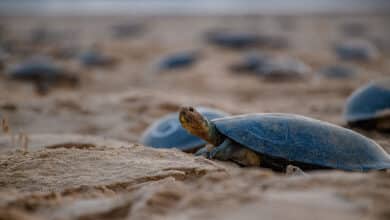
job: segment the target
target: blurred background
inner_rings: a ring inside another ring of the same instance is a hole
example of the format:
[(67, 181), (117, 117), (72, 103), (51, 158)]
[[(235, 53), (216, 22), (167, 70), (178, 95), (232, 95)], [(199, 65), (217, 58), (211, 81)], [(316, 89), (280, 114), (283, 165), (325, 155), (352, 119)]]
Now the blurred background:
[[(390, 1), (341, 0), (319, 1), (302, 0), (284, 1), (225, 0), (205, 1), (151, 0), (141, 1), (102, 1), (98, 0), (70, 1), (51, 0), (21, 1), (2, 0), (0, 4), (0, 95), (2, 106), (2, 114), (7, 116), (14, 129), (32, 133), (59, 132), (101, 135), (137, 142), (147, 126), (160, 117), (176, 110), (182, 104), (203, 105), (216, 107), (233, 114), (252, 112), (286, 112), (306, 115), (340, 124), (347, 123), (342, 115), (346, 100), (355, 89), (373, 80), (380, 80), (388, 74), (389, 66), (390, 37), (388, 25)], [(125, 102), (127, 96), (133, 97), (129, 103)]]
[(237, 14), (250, 13), (263, 14), (286, 13), (291, 14), (328, 12), (332, 13), (339, 12), (357, 12), (380, 11), (387, 11), (390, 4), (387, 0), (375, 0), (371, 1), (357, 0), (331, 0), (325, 1), (303, 0), (293, 0), (288, 2), (280, 0), (273, 1), (257, 0), (245, 0), (241, 1), (229, 0), (220, 0), (208, 1), (204, 0), (196, 1), (164, 0), (148, 0), (144, 1), (126, 0), (113, 0), (109, 1), (97, 0), (86, 0), (80, 1), (72, 0), (68, 1), (60, 0), (39, 0), (35, 1), (25, 0), (21, 0), (16, 2), (11, 0), (3, 0), (0, 4), (3, 13), (9, 14), (16, 13), (33, 13), (58, 15), (58, 13), (71, 14), (115, 14), (119, 13), (144, 14), (180, 14), (184, 15), (203, 14)]

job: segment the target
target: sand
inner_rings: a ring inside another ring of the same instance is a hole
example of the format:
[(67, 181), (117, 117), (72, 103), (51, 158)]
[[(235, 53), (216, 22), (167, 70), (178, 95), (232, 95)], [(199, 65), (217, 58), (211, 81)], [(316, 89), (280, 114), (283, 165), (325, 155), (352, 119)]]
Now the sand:
[[(165, 114), (176, 111), (183, 105), (215, 107), (232, 114), (256, 112), (280, 112), (300, 114), (346, 126), (342, 114), (347, 97), (357, 88), (372, 80), (381, 79), (389, 74), (389, 33), (386, 27), (387, 15), (324, 16), (274, 17), (270, 16), (210, 17), (27, 17), (2, 17), (0, 22), (6, 31), (1, 34), (15, 41), (17, 52), (7, 60), (7, 65), (17, 62), (32, 53), (40, 52), (50, 54), (57, 43), (34, 44), (29, 41), (29, 31), (40, 26), (69, 34), (59, 41), (61, 45), (71, 44), (84, 49), (96, 43), (106, 54), (118, 59), (119, 63), (111, 67), (84, 68), (74, 59), (56, 59), (57, 62), (78, 73), (82, 84), (77, 88), (55, 87), (45, 96), (36, 95), (32, 84), (10, 80), (2, 75), (0, 79), (0, 116), (8, 121), (9, 131), (0, 135), (0, 219), (298, 219), (390, 219), (390, 173), (386, 171), (355, 173), (331, 170), (310, 172), (305, 175), (292, 176), (261, 168), (242, 168), (233, 163), (208, 160), (175, 150), (159, 150), (138, 144), (139, 138), (147, 126)], [(253, 76), (230, 73), (228, 66), (239, 59), (245, 51), (235, 51), (208, 45), (202, 38), (202, 34), (210, 29), (222, 27), (288, 36), (290, 47), (277, 49), (269, 48), (255, 48), (276, 55), (289, 55), (302, 60), (312, 68), (308, 77), (298, 81), (270, 82)], [(350, 38), (340, 29), (344, 23), (365, 23), (367, 30), (359, 37), (374, 41), (380, 49), (380, 58), (369, 62), (339, 62), (331, 48), (338, 41)], [(166, 54), (200, 48), (202, 57), (193, 67), (158, 73), (155, 63)], [(359, 74), (354, 78), (343, 80), (326, 79), (315, 74), (323, 65), (342, 63), (356, 67)], [(118, 39), (112, 36), (111, 26), (127, 22), (136, 22), (146, 25), (143, 33), (127, 38)], [(379, 143), (386, 151), (390, 153), (390, 134), (354, 129)]]

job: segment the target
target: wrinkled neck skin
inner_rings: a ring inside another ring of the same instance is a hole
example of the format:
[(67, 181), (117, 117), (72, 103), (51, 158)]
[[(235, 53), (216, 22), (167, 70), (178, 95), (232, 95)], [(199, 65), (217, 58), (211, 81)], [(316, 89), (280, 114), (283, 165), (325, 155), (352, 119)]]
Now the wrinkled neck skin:
[(207, 123), (208, 131), (208, 133), (207, 131), (208, 136), (205, 140), (215, 146), (221, 145), (224, 140), (225, 139), (223, 135), (218, 131), (214, 123), (211, 122), (207, 120), (205, 122)]

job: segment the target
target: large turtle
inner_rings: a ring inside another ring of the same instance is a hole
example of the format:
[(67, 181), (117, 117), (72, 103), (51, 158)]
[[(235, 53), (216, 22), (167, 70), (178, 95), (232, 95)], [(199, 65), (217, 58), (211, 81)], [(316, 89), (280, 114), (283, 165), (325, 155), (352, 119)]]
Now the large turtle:
[(203, 155), (222, 160), (232, 160), (244, 166), (258, 166), (269, 167), (279, 171), (284, 170), (287, 165), (296, 165), (304, 169), (332, 168), (353, 171), (381, 170), (390, 168), (390, 157), (380, 146), (370, 139), (350, 130), (325, 122), (298, 115), (288, 114), (278, 114), (270, 113), (241, 115), (216, 119), (210, 121), (204, 117), (192, 107), (181, 107), (179, 119), (183, 127), (191, 133), (202, 138), (214, 146), (212, 149), (206, 147), (197, 152), (197, 155)]

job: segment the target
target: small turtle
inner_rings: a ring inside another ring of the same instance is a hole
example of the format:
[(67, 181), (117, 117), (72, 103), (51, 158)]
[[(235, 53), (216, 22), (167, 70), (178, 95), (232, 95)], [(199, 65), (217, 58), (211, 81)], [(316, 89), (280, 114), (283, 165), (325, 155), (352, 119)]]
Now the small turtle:
[(342, 42), (337, 45), (336, 44), (335, 51), (336, 53), (339, 58), (343, 60), (368, 61), (373, 60), (377, 58), (379, 56), (379, 52), (375, 45), (369, 42), (370, 41), (358, 40), (350, 40), (348, 41)]
[(41, 94), (46, 94), (50, 86), (56, 84), (66, 85), (70, 86), (74, 86), (78, 84), (79, 80), (76, 76), (63, 68), (53, 63), (53, 62), (49, 57), (39, 56), (35, 56), (20, 63), (12, 66), (6, 71), (7, 76), (12, 79), (29, 81), (33, 81), (35, 84), (37, 92)]
[(31, 30), (30, 35), (30, 39), (32, 43), (37, 44), (50, 43), (55, 42), (63, 38), (64, 37), (64, 33), (63, 33), (49, 29), (49, 28), (42, 26), (38, 27), (37, 27)]
[(269, 56), (266, 55), (261, 53), (250, 53), (246, 55), (245, 55), (241, 61), (230, 66), (229, 69), (233, 72), (241, 73), (242, 72), (251, 72), (256, 73), (254, 72), (258, 69), (267, 62), (268, 62)]
[(262, 77), (267, 80), (275, 81), (286, 80), (302, 79), (307, 75), (310, 69), (306, 64), (299, 60), (291, 57), (285, 56), (278, 57), (269, 59), (257, 68), (256, 71), (257, 75)]
[(259, 45), (261, 45), (264, 47), (270, 48), (273, 49), (281, 49), (288, 48), (289, 44), (290, 44), (288, 39), (286, 36), (276, 35), (263, 35), (258, 37), (260, 38), (259, 42)]
[(103, 67), (110, 67), (116, 64), (117, 62), (117, 60), (113, 57), (102, 54), (100, 51), (96, 50), (89, 50), (82, 53), (81, 53), (80, 57), (80, 61), (82, 65), (90, 67), (96, 66)]
[(6, 60), (7, 60), (9, 56), (7, 52), (3, 49), (0, 47), (0, 70), (2, 70), (5, 66)]
[(240, 32), (220, 31), (213, 31), (206, 33), (206, 37), (207, 41), (215, 45), (222, 47), (235, 49), (239, 49), (246, 48), (257, 45), (259, 42), (259, 37), (257, 34), (248, 32)]
[(319, 75), (329, 78), (340, 79), (354, 78), (357, 74), (356, 70), (353, 68), (348, 66), (342, 65), (331, 65), (324, 67), (318, 71)]
[(348, 99), (345, 108), (344, 113), (344, 117), (348, 124), (353, 127), (359, 127), (367, 129), (375, 128), (379, 130), (390, 131), (390, 78), (379, 81), (375, 81), (368, 84), (356, 90)]
[(202, 138), (214, 146), (214, 148), (202, 148), (195, 155), (205, 155), (210, 158), (214, 158), (222, 160), (232, 160), (244, 166), (258, 166), (269, 167), (275, 170), (284, 171), (287, 165), (291, 164), (306, 169), (332, 168), (353, 171), (379, 170), (390, 168), (390, 156), (374, 141), (348, 129), (318, 120), (291, 114), (251, 114), (234, 116), (211, 120), (204, 117), (192, 107), (182, 107), (179, 114), (179, 119), (183, 127), (192, 134)]
[[(150, 146), (156, 148), (177, 148), (187, 152), (193, 152), (202, 147), (207, 143), (199, 138), (193, 135), (189, 134), (186, 130), (182, 128), (178, 119), (178, 113), (172, 113), (158, 120), (148, 127), (142, 135), (140, 143), (146, 146)], [(200, 112), (207, 118), (210, 120), (213, 119), (227, 116), (228, 114), (218, 110), (204, 107), (199, 107), (198, 110)]]
[(349, 22), (351, 23), (346, 23), (342, 24), (341, 29), (344, 34), (344, 35), (352, 37), (360, 36), (364, 36), (368, 31), (368, 27), (365, 24), (356, 22)]
[(199, 57), (199, 52), (195, 51), (191, 51), (187, 52), (182, 52), (169, 55), (163, 58), (158, 64), (158, 68), (161, 70), (168, 70), (172, 69), (189, 67), (195, 63)]
[(142, 33), (144, 29), (144, 27), (142, 24), (138, 23), (122, 23), (124, 24), (119, 24), (112, 26), (112, 29), (114, 37), (119, 38), (126, 38), (136, 36)]
[(51, 50), (49, 51), (50, 55), (58, 59), (69, 59), (77, 57), (80, 51), (79, 50), (79, 46), (70, 44), (63, 44), (55, 46), (49, 49)]

